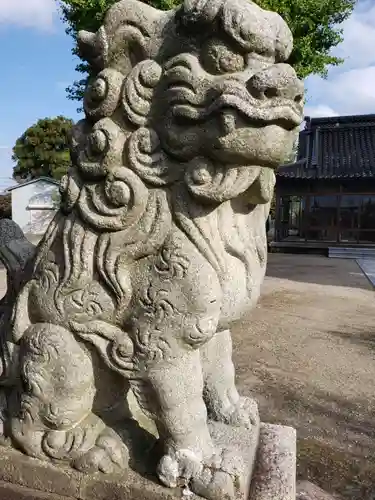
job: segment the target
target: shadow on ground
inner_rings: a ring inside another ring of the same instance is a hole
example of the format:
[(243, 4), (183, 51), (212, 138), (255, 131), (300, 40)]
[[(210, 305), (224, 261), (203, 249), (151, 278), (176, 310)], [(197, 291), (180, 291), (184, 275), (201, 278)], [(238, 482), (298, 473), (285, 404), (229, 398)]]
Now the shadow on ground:
[(316, 256), (272, 254), (270, 258), (267, 275), (258, 306), (245, 318), (233, 325), (234, 358), (239, 389), (245, 395), (258, 399), (262, 421), (294, 426), (297, 430), (298, 444), (298, 479), (312, 481), (327, 491), (338, 494), (346, 500), (375, 500), (375, 292), (354, 261), (330, 259)]
[[(340, 339), (346, 340), (355, 345), (367, 347), (375, 356), (375, 315), (374, 317), (374, 327), (365, 330), (353, 328), (351, 332), (341, 330), (335, 331), (330, 332), (331, 335)], [(375, 364), (375, 357), (374, 362)]]
[(330, 259), (324, 256), (306, 255), (299, 255), (275, 253), (269, 255), (267, 269), (267, 276), (282, 279), (292, 280), (297, 282), (312, 283), (321, 285), (342, 286), (353, 288), (372, 289), (372, 286), (363, 273), (356, 261), (349, 259)]
[(267, 372), (258, 367), (256, 374), (260, 382), (252, 388), (251, 395), (258, 400), (262, 421), (293, 426), (297, 429), (297, 443), (297, 479), (310, 480), (326, 490), (340, 495), (346, 500), (375, 500), (375, 414), (372, 410), (364, 416), (364, 409), (368, 409), (368, 401), (357, 400), (349, 402), (332, 394), (317, 391), (312, 387), (306, 386), (296, 389), (284, 383), (275, 384), (271, 377), (267, 377)]

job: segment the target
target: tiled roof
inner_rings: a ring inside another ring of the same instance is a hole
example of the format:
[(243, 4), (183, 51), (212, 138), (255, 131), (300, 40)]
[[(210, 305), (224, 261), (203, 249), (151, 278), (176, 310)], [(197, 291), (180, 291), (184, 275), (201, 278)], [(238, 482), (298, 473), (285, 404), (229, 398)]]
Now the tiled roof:
[(281, 166), (278, 172), (278, 177), (301, 178), (318, 178), (322, 179), (345, 178), (375, 178), (375, 115), (350, 116), (306, 119), (306, 125), (304, 130), (300, 132), (297, 162), (293, 164)]

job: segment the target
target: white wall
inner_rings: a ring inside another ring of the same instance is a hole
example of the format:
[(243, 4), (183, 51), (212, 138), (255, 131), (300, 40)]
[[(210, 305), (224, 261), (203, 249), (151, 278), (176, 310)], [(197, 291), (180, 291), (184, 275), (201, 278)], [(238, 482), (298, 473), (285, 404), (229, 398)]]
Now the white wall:
[(12, 205), (12, 218), (21, 228), (25, 234), (31, 234), (40, 235), (44, 233), (56, 212), (56, 202), (59, 198), (59, 187), (56, 185), (44, 180), (41, 180), (34, 183), (26, 184), (11, 191)]

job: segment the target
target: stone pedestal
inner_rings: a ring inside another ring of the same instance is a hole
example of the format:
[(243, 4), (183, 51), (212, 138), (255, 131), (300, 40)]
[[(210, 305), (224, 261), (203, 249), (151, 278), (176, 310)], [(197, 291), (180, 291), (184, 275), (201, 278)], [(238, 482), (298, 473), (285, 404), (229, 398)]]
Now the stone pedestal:
[[(131, 470), (120, 476), (110, 476), (99, 474), (89, 476), (78, 473), (69, 468), (58, 466), (30, 458), (14, 450), (5, 447), (0, 449), (0, 500), (147, 500), (174, 500), (183, 498), (183, 489), (170, 489), (162, 487), (155, 476), (146, 474), (143, 476)], [(233, 450), (242, 455), (247, 466), (247, 470), (242, 471), (241, 481), (246, 485), (252, 477), (249, 500), (295, 500), (295, 466), (296, 454), (295, 431), (289, 427), (261, 424), (258, 450), (255, 456), (256, 436), (238, 429), (232, 432), (224, 431), (222, 427), (214, 425), (212, 431), (218, 441), (232, 446)], [(218, 495), (218, 499), (225, 496)]]

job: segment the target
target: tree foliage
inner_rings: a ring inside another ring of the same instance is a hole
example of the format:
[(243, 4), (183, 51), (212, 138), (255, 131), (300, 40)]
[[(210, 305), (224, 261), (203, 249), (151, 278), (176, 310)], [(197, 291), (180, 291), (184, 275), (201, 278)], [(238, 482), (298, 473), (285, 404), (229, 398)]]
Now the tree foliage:
[[(254, 0), (257, 4), (264, 8), (278, 12), (285, 19), (294, 34), (294, 48), (290, 61), (299, 76), (303, 79), (313, 73), (325, 77), (329, 66), (342, 64), (343, 60), (332, 55), (330, 51), (342, 41), (342, 30), (340, 26), (350, 15), (354, 7), (355, 0)], [(75, 39), (79, 30), (83, 29), (94, 32), (102, 25), (106, 11), (118, 0), (57, 0), (60, 4), (63, 19), (67, 24), (66, 32)], [(77, 71), (83, 75), (82, 79), (74, 82), (67, 90), (68, 98), (72, 100), (81, 101), (89, 76), (89, 68), (85, 62), (81, 62), (77, 67)], [(162, 10), (166, 10), (178, 6), (183, 0), (143, 0), (144, 2)], [(76, 48), (73, 48), (73, 54), (78, 55)]]
[(11, 195), (9, 194), (5, 194), (7, 195), (1, 195), (0, 198), (0, 219), (6, 218), (8, 219), (12, 217), (11, 199)]
[(13, 154), (12, 158), (16, 165), (13, 170), (13, 177), (18, 180), (28, 180), (43, 176), (59, 179), (66, 173), (70, 163), (69, 144), (69, 135), (74, 121), (59, 115), (57, 118), (46, 118), (40, 120), (25, 131), (20, 138), (18, 138), (13, 149)]

